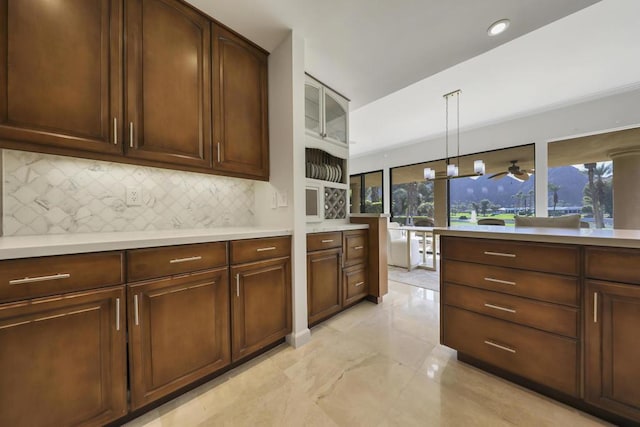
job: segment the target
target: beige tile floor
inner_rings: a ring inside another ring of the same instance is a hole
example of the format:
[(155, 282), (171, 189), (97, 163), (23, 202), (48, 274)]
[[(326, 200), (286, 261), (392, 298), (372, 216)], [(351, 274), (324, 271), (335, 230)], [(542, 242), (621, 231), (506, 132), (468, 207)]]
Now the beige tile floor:
[(130, 422), (127, 426), (383, 426), (594, 426), (608, 424), (586, 414), (459, 362), (455, 359), (455, 352), (438, 344), (439, 292), (397, 283), (391, 281), (389, 293), (380, 305), (363, 302), (312, 329), (312, 342), (296, 350), (284, 344), (200, 387)]

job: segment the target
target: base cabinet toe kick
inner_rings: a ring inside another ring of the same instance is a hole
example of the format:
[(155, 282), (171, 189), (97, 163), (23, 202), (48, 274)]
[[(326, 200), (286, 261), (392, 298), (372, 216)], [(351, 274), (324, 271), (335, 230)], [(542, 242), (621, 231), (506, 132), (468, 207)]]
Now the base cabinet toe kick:
[(528, 387), (598, 416), (623, 425), (637, 425), (640, 421), (640, 370), (637, 363), (640, 358), (640, 341), (638, 333), (640, 322), (640, 249), (589, 246), (576, 244), (544, 243), (441, 235), (441, 344), (457, 350), (459, 359)]

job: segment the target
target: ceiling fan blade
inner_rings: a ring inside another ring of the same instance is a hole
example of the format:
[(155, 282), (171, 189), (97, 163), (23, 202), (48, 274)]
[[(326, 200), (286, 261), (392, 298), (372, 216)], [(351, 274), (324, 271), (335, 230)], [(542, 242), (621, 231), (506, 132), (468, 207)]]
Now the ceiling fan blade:
[(508, 172), (499, 172), (501, 173), (497, 173), (488, 177), (490, 179), (498, 179), (502, 178), (508, 174)]

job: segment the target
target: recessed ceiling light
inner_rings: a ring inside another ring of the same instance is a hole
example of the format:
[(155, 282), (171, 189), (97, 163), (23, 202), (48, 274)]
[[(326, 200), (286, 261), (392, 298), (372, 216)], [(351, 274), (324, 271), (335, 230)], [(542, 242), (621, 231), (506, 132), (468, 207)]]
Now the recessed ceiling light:
[(487, 31), (489, 36), (495, 36), (502, 33), (503, 32), (509, 27), (510, 23), (511, 22), (507, 19), (502, 19), (497, 21), (490, 26)]

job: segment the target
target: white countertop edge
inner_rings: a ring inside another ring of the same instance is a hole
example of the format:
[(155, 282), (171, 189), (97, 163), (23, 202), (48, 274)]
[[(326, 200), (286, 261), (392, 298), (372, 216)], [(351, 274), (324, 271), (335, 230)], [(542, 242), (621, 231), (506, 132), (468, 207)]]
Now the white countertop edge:
[(97, 252), (187, 244), (272, 237), (292, 234), (292, 230), (284, 228), (238, 227), (224, 228), (177, 230), (166, 230), (123, 232), (93, 233), (49, 235), (0, 237), (0, 260), (81, 253)]
[(358, 218), (366, 217), (377, 218), (389, 218), (391, 214), (381, 213), (353, 213), (348, 215), (351, 217)]
[(332, 232), (339, 231), (344, 231), (364, 229), (368, 229), (370, 225), (366, 224), (337, 224), (335, 225), (307, 225), (306, 230), (307, 233)]
[(434, 233), (439, 235), (463, 237), (473, 237), (491, 239), (515, 240), (548, 243), (557, 243), (613, 247), (640, 248), (640, 230), (630, 230), (608, 229), (601, 230), (593, 229), (574, 229), (531, 227), (475, 226), (459, 226), (444, 228), (434, 228)]

